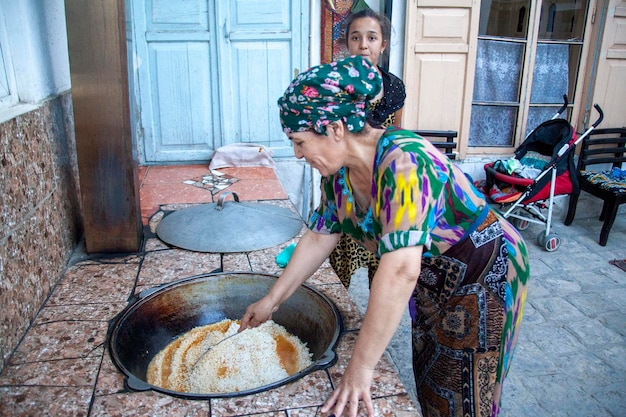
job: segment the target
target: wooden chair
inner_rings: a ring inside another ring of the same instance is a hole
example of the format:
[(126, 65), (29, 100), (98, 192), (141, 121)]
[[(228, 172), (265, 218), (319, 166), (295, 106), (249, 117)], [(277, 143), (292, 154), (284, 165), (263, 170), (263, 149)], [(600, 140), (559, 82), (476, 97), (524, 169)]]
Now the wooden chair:
[[(620, 179), (610, 174), (613, 169), (617, 169), (618, 174), (622, 169), (622, 165), (626, 160), (626, 127), (614, 128), (594, 129), (582, 142), (577, 167), (577, 173), (581, 191), (585, 191), (594, 196), (603, 200), (603, 205), (599, 220), (603, 222), (599, 240), (600, 246), (606, 246), (610, 230), (616, 217), (619, 206), (626, 202), (626, 175)], [(573, 221), (580, 192), (570, 194), (568, 210), (564, 224), (569, 226)], [(595, 164), (593, 169), (588, 168)]]
[[(454, 140), (458, 135), (458, 131), (446, 130), (413, 130), (411, 131), (431, 141), (436, 147), (440, 149), (451, 159), (456, 159), (456, 154), (454, 151), (457, 145)], [(445, 142), (440, 140), (441, 138), (445, 138)]]

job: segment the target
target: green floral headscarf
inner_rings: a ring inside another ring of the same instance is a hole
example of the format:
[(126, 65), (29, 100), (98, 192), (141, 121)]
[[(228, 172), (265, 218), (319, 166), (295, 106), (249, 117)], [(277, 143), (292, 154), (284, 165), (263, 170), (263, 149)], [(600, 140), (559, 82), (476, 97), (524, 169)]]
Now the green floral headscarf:
[(335, 121), (341, 120), (345, 122), (350, 132), (359, 132), (365, 127), (367, 103), (378, 94), (382, 87), (382, 79), (372, 65), (364, 57), (355, 56), (345, 59), (314, 67), (300, 74), (294, 79), (278, 102), (280, 110), (280, 118), (283, 130), (287, 134), (294, 132), (313, 130), (318, 133), (326, 135), (325, 126)]

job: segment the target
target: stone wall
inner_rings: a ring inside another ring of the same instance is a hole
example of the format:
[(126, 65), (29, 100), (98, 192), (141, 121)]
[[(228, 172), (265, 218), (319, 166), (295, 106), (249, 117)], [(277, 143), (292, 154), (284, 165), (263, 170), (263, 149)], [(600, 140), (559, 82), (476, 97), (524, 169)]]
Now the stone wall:
[(71, 94), (67, 93), (43, 103), (35, 110), (21, 115), (0, 124), (0, 357), (0, 372), (6, 366), (11, 355), (48, 295), (59, 279), (82, 233), (82, 227), (72, 110)]

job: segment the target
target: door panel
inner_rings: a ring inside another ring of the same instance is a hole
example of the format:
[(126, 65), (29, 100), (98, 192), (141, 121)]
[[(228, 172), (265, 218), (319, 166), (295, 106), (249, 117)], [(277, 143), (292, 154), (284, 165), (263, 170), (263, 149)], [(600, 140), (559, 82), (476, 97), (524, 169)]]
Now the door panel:
[[(403, 114), (403, 127), (411, 129), (454, 130), (459, 131), (459, 137), (467, 136), (466, 132), (469, 128), (469, 111), (471, 107), (471, 97), (475, 51), (478, 9), (477, 2), (469, 0), (408, 0), (406, 21), (407, 29), (405, 48), (405, 63), (403, 77), (407, 91), (407, 97)], [(463, 158), (465, 149), (461, 140), (460, 154)]]
[(226, 5), (219, 3), (218, 10), (224, 33), (219, 42), (221, 60), (220, 77), (223, 94), (222, 108), (224, 115), (224, 144), (243, 142), (257, 143), (271, 148), (275, 157), (294, 156), (290, 142), (282, 131), (278, 116), (277, 100), (292, 79), (294, 69), (303, 67), (303, 62), (306, 58), (306, 50), (301, 43), (302, 33), (305, 28), (301, 20), (301, 1), (277, 0), (235, 0)]
[[(597, 102), (603, 109), (605, 113), (605, 118), (600, 127), (619, 127), (626, 126), (626, 81), (626, 1), (610, 0), (599, 56), (593, 99), (593, 103), (588, 103), (588, 107)], [(589, 117), (589, 123), (594, 121), (596, 116), (594, 109)]]
[(225, 138), (225, 143), (236, 142), (250, 142), (257, 143), (273, 148), (274, 152), (285, 146), (292, 157), (292, 150), (286, 136), (282, 133), (276, 101), (290, 82), (291, 69), (290, 54), (290, 44), (283, 42), (238, 42), (232, 49), (232, 72), (240, 75), (233, 80), (232, 95), (241, 99), (233, 101), (231, 119), (233, 123), (234, 135)]
[[(420, 94), (416, 95), (413, 106), (419, 118), (419, 129), (434, 130), (458, 130), (460, 125), (460, 116), (462, 112), (466, 65), (466, 54), (436, 54), (431, 53), (418, 55), (413, 80), (419, 87)], [(434, 101), (433, 97), (440, 97)]]
[(210, 87), (211, 72), (207, 64), (211, 60), (207, 42), (151, 42), (149, 52), (151, 73), (150, 74), (150, 96), (152, 111), (151, 132), (154, 139), (152, 157), (156, 160), (183, 160), (201, 155), (207, 158), (213, 146), (213, 115), (211, 99), (214, 95)]
[(250, 35), (254, 38), (261, 34), (270, 35), (280, 33), (288, 34), (291, 30), (291, 20), (290, 5), (288, 1), (278, 0), (232, 0), (229, 2), (230, 8), (230, 35), (231, 39), (241, 38)]
[(142, 137), (136, 139), (143, 142), (144, 162), (163, 162), (205, 160), (209, 158), (215, 146), (214, 139), (220, 135), (219, 110), (215, 103), (218, 93), (214, 79), (217, 72), (212, 64), (216, 57), (211, 40), (213, 35), (209, 18), (207, 1), (138, 0), (133, 2), (132, 8), (134, 44), (137, 50), (134, 56), (135, 79), (139, 96), (137, 101), (138, 113), (133, 115), (140, 120)]

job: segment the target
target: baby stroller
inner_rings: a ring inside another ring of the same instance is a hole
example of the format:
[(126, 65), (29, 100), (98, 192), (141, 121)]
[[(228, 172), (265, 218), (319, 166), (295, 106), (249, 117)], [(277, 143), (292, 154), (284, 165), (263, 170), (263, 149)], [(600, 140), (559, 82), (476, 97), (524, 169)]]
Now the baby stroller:
[[(537, 244), (550, 252), (557, 250), (562, 242), (559, 236), (551, 232), (552, 214), (555, 197), (569, 195), (578, 190), (578, 183), (573, 149), (595, 128), (599, 125), (603, 118), (602, 110), (597, 104), (594, 106), (600, 115), (594, 124), (581, 135), (576, 138), (576, 133), (567, 120), (559, 118), (568, 105), (567, 96), (563, 96), (565, 103), (551, 119), (542, 123), (530, 133), (515, 152), (514, 157), (507, 161), (498, 161), (486, 164), (484, 168), (486, 177), (484, 192), (494, 203), (500, 204), (504, 217), (512, 220), (513, 225), (520, 231), (527, 229), (531, 223), (545, 224), (546, 229), (537, 236)], [(547, 208), (547, 216), (542, 212)]]

